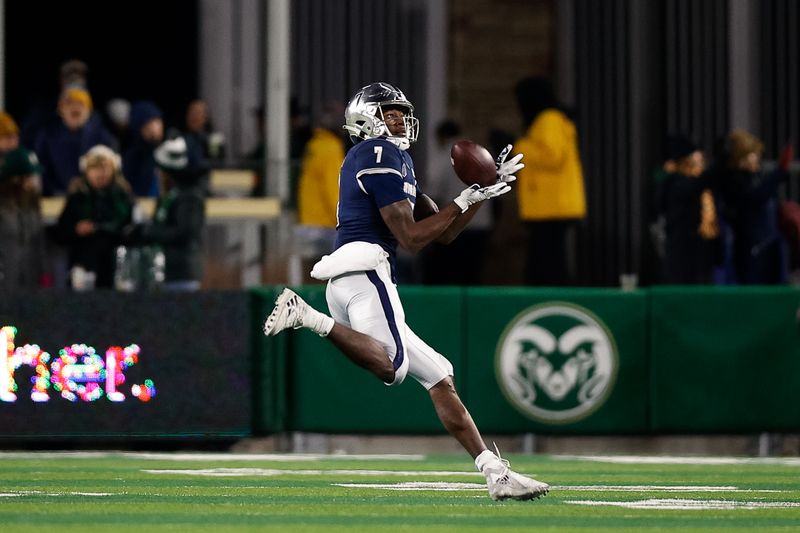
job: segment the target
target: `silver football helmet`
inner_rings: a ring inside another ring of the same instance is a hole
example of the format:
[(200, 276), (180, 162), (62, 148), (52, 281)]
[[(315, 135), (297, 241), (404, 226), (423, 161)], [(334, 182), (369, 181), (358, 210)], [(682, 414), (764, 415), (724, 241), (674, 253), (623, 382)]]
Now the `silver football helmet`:
[[(367, 139), (383, 137), (404, 150), (417, 140), (419, 128), (419, 120), (413, 116), (414, 107), (401, 90), (386, 82), (377, 82), (366, 86), (359, 90), (349, 102), (345, 111), (345, 123), (344, 128), (350, 135), (351, 139), (354, 143)], [(385, 122), (383, 114), (384, 109), (394, 106), (401, 107), (404, 113), (405, 134), (401, 136), (392, 136)]]

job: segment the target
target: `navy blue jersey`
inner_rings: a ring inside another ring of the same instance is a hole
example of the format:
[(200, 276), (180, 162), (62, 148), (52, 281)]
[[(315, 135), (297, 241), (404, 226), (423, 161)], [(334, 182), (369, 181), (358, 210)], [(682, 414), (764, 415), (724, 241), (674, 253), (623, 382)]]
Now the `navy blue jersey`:
[(337, 210), (337, 236), (335, 248), (354, 241), (362, 241), (379, 244), (389, 253), (393, 274), (395, 270), (396, 249), (398, 242), (381, 217), (379, 209), (387, 205), (404, 200), (409, 202), (413, 210), (417, 195), (421, 193), (415, 178), (413, 160), (407, 153), (385, 139), (379, 138), (362, 141), (352, 147), (348, 152), (341, 168), (339, 179), (339, 200)]

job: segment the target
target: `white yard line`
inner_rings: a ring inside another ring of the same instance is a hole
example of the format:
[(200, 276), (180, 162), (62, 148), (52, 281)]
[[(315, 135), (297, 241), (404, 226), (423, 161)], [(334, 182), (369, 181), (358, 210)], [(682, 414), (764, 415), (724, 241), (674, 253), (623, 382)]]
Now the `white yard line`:
[(55, 452), (0, 452), (0, 460), (5, 458), (14, 459), (87, 458), (103, 458), (122, 457), (138, 459), (176, 461), (272, 461), (277, 462), (314, 461), (328, 459), (365, 461), (378, 460), (418, 461), (426, 460), (426, 456), (421, 454), (300, 454), (286, 453), (264, 454), (205, 453), (136, 452), (108, 451), (59, 451)]
[(559, 460), (577, 460), (621, 464), (669, 464), (692, 465), (738, 465), (743, 464), (766, 465), (800, 466), (800, 457), (760, 457), (756, 458), (728, 457), (692, 457), (656, 456), (612, 455), (608, 456), (582, 455), (558, 455), (551, 458)]
[(638, 509), (685, 510), (719, 510), (781, 508), (793, 508), (800, 507), (800, 502), (780, 502), (712, 500), (668, 499), (648, 499), (633, 501), (605, 501), (583, 500), (566, 500), (565, 503), (570, 504), (592, 506), (609, 506)]
[(47, 496), (54, 497), (73, 496), (102, 497), (116, 495), (113, 493), (105, 493), (83, 492), (72, 491), (60, 492), (29, 490), (22, 490), (20, 491), (16, 491), (4, 493), (0, 493), (0, 497), (14, 497), (35, 495), (38, 496)]
[(659, 485), (578, 485), (576, 486), (553, 486), (552, 490), (579, 491), (618, 492), (641, 492), (645, 491), (662, 492), (737, 492), (750, 493), (754, 492), (765, 493), (778, 493), (787, 491), (772, 489), (741, 489), (735, 486), (697, 486), (687, 485), (683, 486)]
[[(556, 485), (551, 488), (555, 491), (610, 492), (673, 492), (677, 493), (708, 492), (749, 493), (777, 493), (786, 491), (767, 489), (762, 490), (740, 489), (734, 486), (694, 486), (690, 485), (680, 486), (652, 485), (592, 485), (560, 486)], [(335, 487), (377, 489), (405, 491), (414, 490), (441, 490), (445, 491), (466, 490), (486, 490), (486, 486), (482, 483), (432, 482), (401, 482), (397, 483), (331, 483)]]
[(479, 471), (424, 471), (340, 469), (321, 470), (309, 469), (277, 469), (255, 468), (209, 468), (207, 469), (142, 469), (143, 472), (154, 474), (171, 474), (201, 476), (262, 476), (266, 477), (287, 475), (292, 476), (315, 475), (319, 476), (332, 475), (365, 476), (402, 476), (406, 477), (435, 476), (445, 477), (460, 476), (483, 476)]
[(402, 491), (424, 491), (428, 490), (443, 491), (460, 491), (464, 490), (481, 491), (487, 491), (486, 484), (474, 483), (429, 482), (404, 482), (402, 483), (389, 484), (345, 483), (334, 483), (331, 485), (348, 488), (357, 488), (380, 489)]

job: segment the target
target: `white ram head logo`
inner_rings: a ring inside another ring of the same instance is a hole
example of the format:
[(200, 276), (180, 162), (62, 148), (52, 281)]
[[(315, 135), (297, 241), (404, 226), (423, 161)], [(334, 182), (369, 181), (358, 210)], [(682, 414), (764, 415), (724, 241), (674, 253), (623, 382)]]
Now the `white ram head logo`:
[[(576, 306), (537, 306), (523, 313), (510, 325), (498, 346), (498, 377), (500, 384), (511, 403), (525, 414), (539, 420), (551, 422), (568, 422), (587, 415), (602, 402), (610, 391), (616, 371), (616, 350), (607, 330), (596, 318)], [(558, 323), (555, 333), (542, 322), (552, 325)]]

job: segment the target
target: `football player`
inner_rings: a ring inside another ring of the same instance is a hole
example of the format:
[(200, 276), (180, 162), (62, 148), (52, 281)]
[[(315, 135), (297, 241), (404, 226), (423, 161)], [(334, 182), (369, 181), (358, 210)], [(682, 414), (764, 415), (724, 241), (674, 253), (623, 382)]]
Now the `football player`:
[(264, 326), (265, 335), (271, 336), (289, 328), (307, 328), (328, 339), (354, 363), (368, 370), (388, 385), (399, 385), (408, 373), (428, 390), (438, 416), (446, 428), (472, 456), (478, 469), (485, 475), (490, 496), (494, 499), (534, 499), (546, 494), (550, 486), (510, 470), (508, 462), (488, 449), (469, 413), (459, 398), (454, 385), (452, 364), (415, 334), (406, 324), (404, 310), (398, 295), (395, 273), (395, 255), (398, 244), (414, 254), (433, 241), (449, 243), (459, 234), (483, 202), (508, 192), (515, 173), (522, 167), (518, 157), (505, 162), (510, 146), (497, 159), (497, 183), (483, 188), (473, 184), (440, 210), (433, 204), (430, 215), (415, 222), (414, 207), (422, 192), (416, 178), (412, 159), (406, 151), (417, 138), (419, 123), (412, 104), (399, 89), (387, 83), (378, 82), (362, 87), (350, 101), (345, 112), (345, 128), (355, 144), (348, 152), (340, 172), (335, 251), (315, 264), (311, 277), (327, 281), (326, 297), (331, 317), (314, 309), (287, 287), (280, 295)]

